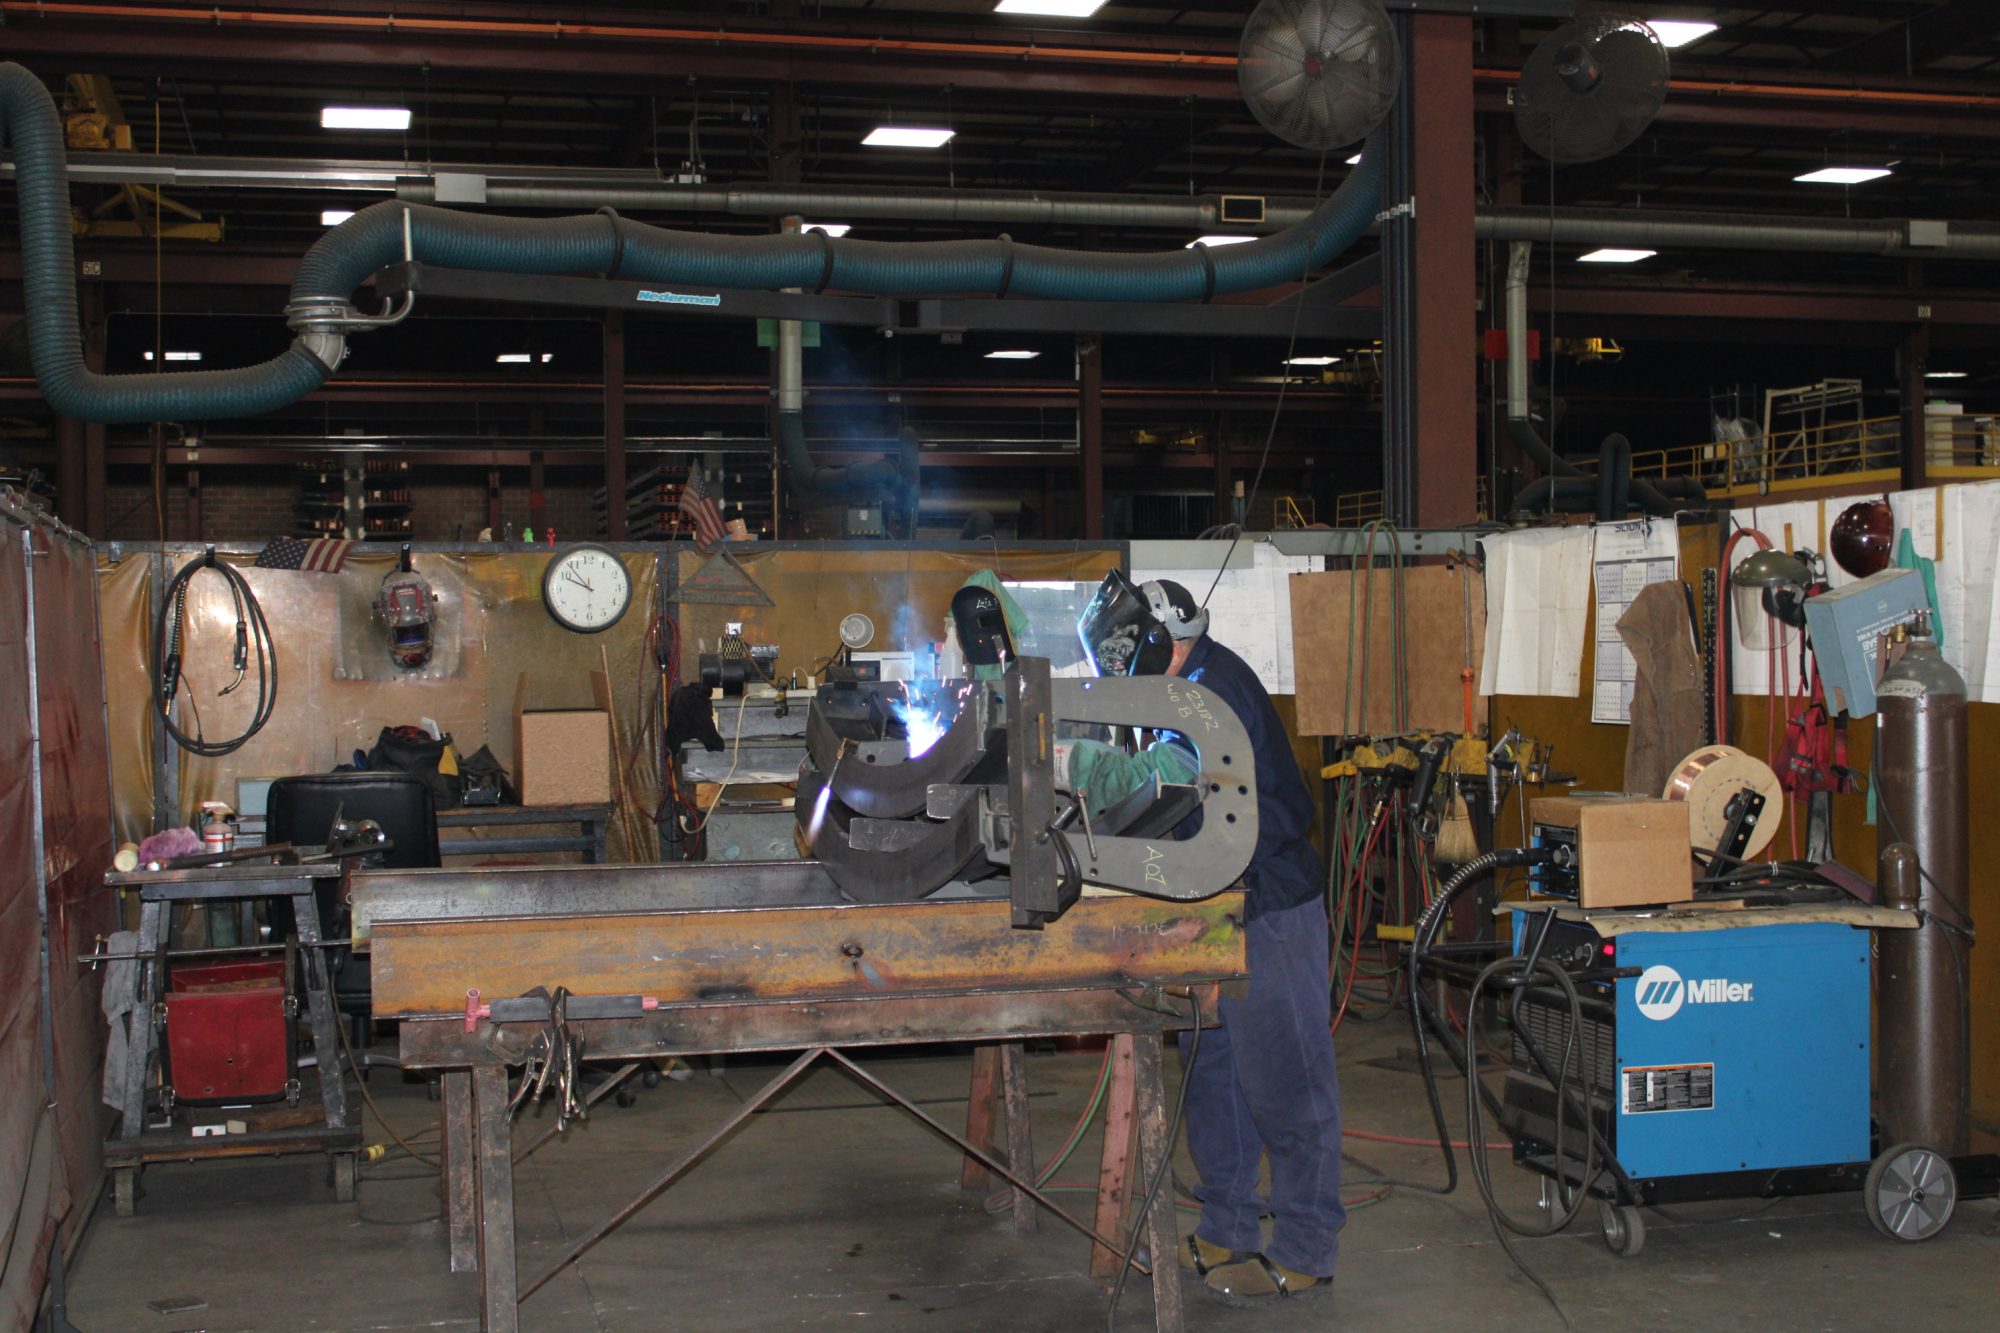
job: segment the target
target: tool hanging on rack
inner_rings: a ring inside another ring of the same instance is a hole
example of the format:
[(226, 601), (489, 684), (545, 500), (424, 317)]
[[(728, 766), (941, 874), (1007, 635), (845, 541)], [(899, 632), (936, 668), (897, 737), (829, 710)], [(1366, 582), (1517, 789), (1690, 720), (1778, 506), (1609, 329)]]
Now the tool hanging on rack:
[[(244, 575), (227, 562), (219, 560), (211, 544), (200, 558), (188, 562), (176, 572), (164, 590), (155, 637), (155, 702), (163, 715), (165, 730), (184, 750), (206, 757), (219, 757), (239, 749), (266, 724), (274, 707), (277, 690), (277, 668), (274, 641), (260, 604)], [(191, 737), (174, 719), (174, 704), (183, 682), (187, 648), (187, 598), (194, 576), (209, 568), (221, 574), (229, 586), (235, 614), (234, 639), (231, 662), (235, 675), (229, 684), (217, 693), (218, 698), (229, 695), (242, 685), (254, 659), (258, 681), (255, 709), (246, 730), (230, 741), (208, 741), (203, 733), (190, 681), (188, 699), (195, 716), (195, 732)]]

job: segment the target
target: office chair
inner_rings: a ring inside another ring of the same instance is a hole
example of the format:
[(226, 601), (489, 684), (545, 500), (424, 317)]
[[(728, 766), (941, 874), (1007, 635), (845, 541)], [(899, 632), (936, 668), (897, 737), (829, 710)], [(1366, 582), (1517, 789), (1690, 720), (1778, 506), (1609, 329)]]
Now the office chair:
[[(284, 777), (272, 782), (267, 799), (266, 842), (321, 845), (337, 815), (350, 820), (372, 819), (382, 827), (392, 844), (379, 863), (386, 869), (433, 868), (441, 865), (432, 790), (421, 776), (402, 772), (358, 771)], [(364, 1074), (370, 1063), (393, 1064), (389, 1059), (368, 1055), (372, 1024), (369, 960), (346, 947), (326, 950), (336, 1007), (349, 1026), (357, 1063)], [(339, 900), (338, 881), (321, 881), (315, 894), (323, 940), (346, 939), (351, 933), (351, 909)], [(291, 930), (289, 904), (273, 904), (273, 934), (281, 936)]]

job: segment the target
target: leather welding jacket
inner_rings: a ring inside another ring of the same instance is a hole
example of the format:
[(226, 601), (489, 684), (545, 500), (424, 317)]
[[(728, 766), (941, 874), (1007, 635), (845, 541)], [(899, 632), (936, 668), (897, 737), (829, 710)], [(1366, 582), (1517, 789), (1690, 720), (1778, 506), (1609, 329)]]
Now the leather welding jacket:
[[(1247, 891), (1247, 915), (1250, 919), (1300, 905), (1325, 893), (1323, 862), (1309, 840), (1314, 811), (1312, 799), (1299, 770), (1289, 736), (1264, 685), (1246, 663), (1231, 650), (1203, 634), (1185, 660), (1179, 676), (1211, 691), (1239, 718), (1252, 743), (1257, 793), (1258, 832), (1255, 850), (1241, 881)], [(1202, 826), (1199, 809), (1176, 829), (1176, 836), (1189, 837)]]

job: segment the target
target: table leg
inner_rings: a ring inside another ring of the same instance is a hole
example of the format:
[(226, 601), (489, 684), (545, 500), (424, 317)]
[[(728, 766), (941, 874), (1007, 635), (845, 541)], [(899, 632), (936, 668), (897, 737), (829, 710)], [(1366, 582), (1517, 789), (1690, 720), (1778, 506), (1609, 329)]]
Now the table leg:
[(304, 958), (309, 1020), (320, 1079), (324, 1112), (328, 1128), (343, 1128), (348, 1124), (344, 1080), (344, 1063), (337, 1026), (340, 1016), (335, 1012), (325, 950), (316, 947), (320, 942), (318, 913), (310, 881), (305, 881), (304, 891), (292, 895), (297, 932)]
[[(999, 1046), (1000, 1075), (1006, 1113), (1008, 1166), (1018, 1177), (1033, 1181), (1036, 1175), (1025, 1074), (1025, 1053), (1022, 1043), (1012, 1042)], [(1024, 1190), (1012, 1188), (1012, 1224), (1015, 1235), (1035, 1234), (1040, 1228), (1040, 1215), (1033, 1198)]]
[(1147, 1033), (1134, 1037), (1134, 1092), (1138, 1114), (1139, 1172), (1131, 1187), (1142, 1194), (1157, 1179), (1161, 1182), (1145, 1217), (1134, 1220), (1145, 1228), (1145, 1240), (1151, 1256), (1157, 1333), (1182, 1333), (1184, 1322), (1182, 1291), (1176, 1248), (1178, 1241), (1175, 1208), (1168, 1165), (1175, 1146), (1168, 1135), (1168, 1115), (1163, 1073), (1164, 1039), (1160, 1034)]
[[(583, 825), (584, 833), (590, 840), (590, 848), (584, 852), (583, 859), (586, 864), (600, 864), (607, 861), (607, 822), (593, 819), (584, 821)], [(636, 855), (636, 851), (628, 849), (628, 856)]]
[(472, 1074), (467, 1070), (446, 1070), (441, 1077), (441, 1176), (452, 1272), (470, 1272), (478, 1269), (478, 1236), (477, 1141), (473, 1119)]
[(511, 1135), (506, 1068), (498, 1065), (482, 1065), (470, 1074), (477, 1133), (479, 1214), (478, 1225), (478, 1251), (483, 1293), (482, 1333), (518, 1333), (517, 1281)]
[(119, 1132), (121, 1138), (137, 1140), (144, 1131), (145, 1082), (156, 1037), (152, 1010), (158, 994), (162, 923), (165, 905), (158, 901), (142, 901), (136, 951), (140, 956), (132, 962), (133, 1006), (129, 1018), (129, 1035), (120, 1104), (122, 1121)]
[[(1106, 1096), (1105, 1123), (1094, 1227), (1100, 1235), (1123, 1239), (1128, 1233), (1126, 1215), (1135, 1207), (1131, 1179), (1137, 1124), (1134, 1106), (1134, 1037), (1127, 1032), (1112, 1036), (1110, 1050), (1111, 1069)], [(1101, 1244), (1092, 1244), (1091, 1277), (1103, 1284), (1115, 1279), (1122, 1256)]]
[[(999, 1071), (1000, 1049), (996, 1044), (974, 1046), (967, 1108), (965, 1137), (972, 1144), (990, 1153), (998, 1147), (995, 1131), (999, 1101)], [(962, 1160), (961, 1189), (984, 1192), (992, 1187), (994, 1176), (975, 1158), (967, 1154)]]

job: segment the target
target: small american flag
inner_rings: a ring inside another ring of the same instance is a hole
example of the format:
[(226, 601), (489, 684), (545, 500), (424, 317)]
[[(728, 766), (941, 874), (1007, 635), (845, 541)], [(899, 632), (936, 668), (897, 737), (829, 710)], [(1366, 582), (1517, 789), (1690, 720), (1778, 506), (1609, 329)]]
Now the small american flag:
[(697, 461), (691, 468), (678, 500), (678, 509), (693, 523), (697, 548), (706, 553), (726, 539), (724, 523), (719, 507), (710, 492), (704, 477), (701, 463)]
[(271, 540), (253, 562), (255, 567), (300, 570), (308, 572), (337, 573), (342, 569), (353, 542), (344, 539), (279, 537)]

